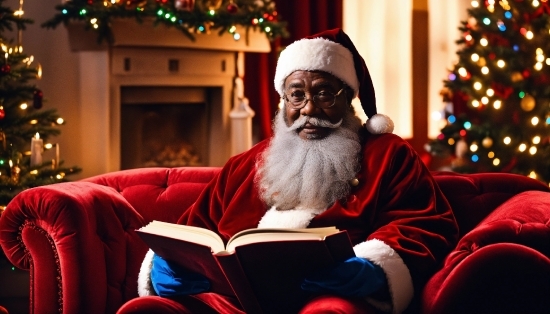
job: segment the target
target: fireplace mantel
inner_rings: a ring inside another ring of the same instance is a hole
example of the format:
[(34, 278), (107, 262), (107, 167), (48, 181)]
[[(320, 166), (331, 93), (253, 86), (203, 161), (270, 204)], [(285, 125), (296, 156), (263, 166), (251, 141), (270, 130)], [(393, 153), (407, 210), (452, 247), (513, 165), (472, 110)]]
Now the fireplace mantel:
[(112, 29), (114, 37), (114, 42), (110, 45), (104, 42), (98, 44), (97, 37), (97, 33), (91, 30), (86, 30), (84, 24), (80, 23), (71, 23), (66, 26), (69, 37), (70, 46), (72, 51), (91, 51), (106, 50), (112, 47), (163, 47), (211, 50), (247, 52), (261, 52), (265, 53), (270, 52), (270, 44), (265, 34), (256, 29), (252, 28), (247, 31), (244, 27), (237, 27), (237, 31), (241, 34), (240, 40), (235, 40), (231, 34), (226, 32), (219, 36), (217, 30), (207, 33), (202, 33), (194, 34), (195, 40), (192, 40), (179, 30), (160, 24), (155, 26), (152, 21), (145, 20), (141, 23), (127, 19), (119, 19), (113, 21)]
[[(258, 52), (265, 53), (270, 51), (270, 44), (265, 34), (253, 29), (246, 35), (245, 29), (238, 30), (242, 37), (237, 41), (228, 33), (220, 35), (215, 30), (208, 34), (196, 34), (194, 42), (178, 30), (162, 25), (155, 26), (146, 21), (141, 25), (132, 20), (115, 20), (112, 27), (115, 41), (109, 45), (97, 42), (97, 33), (85, 29), (83, 24), (72, 23), (66, 27), (72, 51), (78, 53), (80, 79), (79, 86), (79, 99), (81, 138), (82, 175), (86, 177), (120, 170), (121, 158), (121, 89), (125, 87), (201, 87), (218, 91), (209, 97), (217, 103), (211, 111), (211, 126), (208, 144), (210, 151), (206, 165), (211, 166), (222, 166), (228, 158), (239, 152), (234, 148), (242, 149), (242, 143), (251, 143), (251, 126), (242, 128), (243, 123), (251, 123), (249, 118), (247, 122), (233, 118), (237, 103), (242, 104), (237, 98), (243, 96), (242, 85), (236, 82), (244, 76), (244, 52)], [(241, 123), (236, 128), (234, 123)], [(174, 61), (177, 65), (174, 71)]]

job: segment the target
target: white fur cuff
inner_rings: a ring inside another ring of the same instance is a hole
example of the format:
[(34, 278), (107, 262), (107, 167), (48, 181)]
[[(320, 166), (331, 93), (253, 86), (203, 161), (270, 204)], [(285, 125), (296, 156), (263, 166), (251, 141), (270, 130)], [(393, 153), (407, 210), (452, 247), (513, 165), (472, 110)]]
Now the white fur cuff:
[(152, 262), (154, 254), (153, 250), (149, 250), (146, 254), (142, 263), (138, 277), (138, 294), (141, 298), (141, 296), (155, 296), (156, 294), (151, 282), (150, 275), (152, 268)]
[[(414, 291), (411, 275), (406, 265), (397, 253), (389, 246), (380, 240), (374, 239), (357, 244), (354, 248), (356, 256), (367, 259), (382, 268), (386, 275), (390, 294), (391, 293), (393, 313), (400, 313), (404, 311), (412, 300)], [(375, 306), (383, 310), (388, 310), (379, 302), (370, 302)], [(373, 300), (368, 299), (369, 302)]]

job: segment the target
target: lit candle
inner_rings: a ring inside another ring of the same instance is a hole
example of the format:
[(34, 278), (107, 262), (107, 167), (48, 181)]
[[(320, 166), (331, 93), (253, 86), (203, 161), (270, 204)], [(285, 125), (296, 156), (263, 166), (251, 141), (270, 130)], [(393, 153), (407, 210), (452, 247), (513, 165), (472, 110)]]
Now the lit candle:
[(31, 154), (30, 163), (31, 167), (36, 166), (42, 164), (43, 141), (40, 137), (38, 131), (35, 136), (35, 137), (32, 138), (31, 145)]

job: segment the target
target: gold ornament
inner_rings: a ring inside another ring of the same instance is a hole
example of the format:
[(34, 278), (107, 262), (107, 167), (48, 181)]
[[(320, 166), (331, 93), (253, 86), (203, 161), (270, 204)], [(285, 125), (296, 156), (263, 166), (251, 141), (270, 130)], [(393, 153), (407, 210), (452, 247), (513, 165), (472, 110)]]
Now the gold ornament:
[(219, 9), (222, 3), (222, 0), (202, 0), (203, 5), (202, 7), (207, 10), (215, 10)]
[(355, 178), (351, 180), (350, 183), (352, 186), (356, 186), (359, 185), (359, 180), (356, 178)]
[(528, 94), (523, 97), (520, 104), (520, 105), (523, 110), (527, 112), (528, 112), (534, 109), (536, 104), (534, 97)]
[(478, 66), (482, 67), (486, 65), (486, 59), (484, 57), (480, 57), (477, 63), (478, 65)]
[(483, 139), (482, 142), (483, 147), (488, 148), (492, 146), (493, 145), (493, 141), (492, 138), (488, 137), (487, 137)]
[(514, 82), (518, 82), (523, 80), (524, 79), (522, 74), (519, 72), (513, 72), (511, 75), (511, 81)]

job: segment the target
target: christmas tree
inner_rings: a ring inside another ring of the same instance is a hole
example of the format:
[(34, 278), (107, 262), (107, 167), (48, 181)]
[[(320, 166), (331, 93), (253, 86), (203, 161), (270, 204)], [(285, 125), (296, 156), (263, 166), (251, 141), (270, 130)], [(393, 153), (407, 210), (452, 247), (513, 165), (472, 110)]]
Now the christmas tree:
[[(40, 66), (33, 66), (33, 57), (24, 54), (21, 43), (23, 30), (34, 21), (23, 17), (22, 0), (19, 8), (16, 12), (4, 5), (4, 0), (0, 0), (0, 46), (2, 50), (0, 72), (0, 214), (10, 200), (22, 190), (33, 187), (65, 181), (67, 176), (78, 173), (81, 169), (74, 167), (63, 167), (63, 162), (59, 158), (59, 144), (49, 142), (50, 138), (60, 134), (59, 126), (65, 121), (58, 115), (54, 109), (43, 109), (43, 92), (32, 83), (41, 76)], [(8, 39), (9, 34), (16, 36), (16, 40)]]
[(438, 156), (452, 156), (452, 170), (463, 173), (486, 172), (506, 172), (526, 175), (548, 183), (550, 178), (550, 4), (547, 0), (471, 1), (472, 6), (468, 10), (468, 20), (461, 22), (459, 29), (463, 34), (459, 40), (458, 61), (449, 72), (441, 94), (445, 104), (443, 112), (443, 124), (440, 135), (428, 144), (431, 153)]

